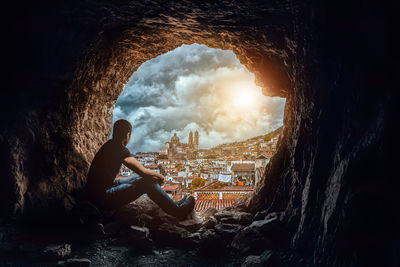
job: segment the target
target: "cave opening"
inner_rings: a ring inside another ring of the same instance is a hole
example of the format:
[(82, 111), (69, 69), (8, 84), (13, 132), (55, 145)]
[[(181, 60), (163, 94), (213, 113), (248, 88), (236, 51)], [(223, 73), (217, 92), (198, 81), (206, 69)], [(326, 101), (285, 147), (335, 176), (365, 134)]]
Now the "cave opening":
[[(78, 191), (85, 186), (88, 169), (95, 153), (110, 137), (114, 105), (132, 74), (144, 63), (185, 44), (203, 44), (209, 47), (232, 51), (246, 68), (255, 75), (256, 84), (261, 86), (265, 95), (286, 98), (284, 124), (277, 151), (265, 169), (267, 177), (254, 190), (252, 197), (235, 207), (235, 216), (230, 209), (222, 211), (214, 221), (210, 220), (201, 225), (204, 231), (193, 231), (195, 223), (184, 224), (160, 219), (149, 232), (155, 236), (183, 240), (216, 251), (228, 247), (239, 259), (235, 262), (216, 262), (228, 257), (206, 262), (165, 253), (129, 258), (127, 245), (121, 251), (100, 241), (93, 242), (101, 250), (67, 246), (68, 238), (60, 238), (63, 261), (74, 260), (85, 255), (96, 266), (163, 264), (180, 265), (182, 259), (194, 265), (256, 265), (263, 261), (265, 265), (280, 266), (280, 261), (286, 266), (399, 266), (399, 198), (396, 142), (395, 89), (399, 79), (397, 62), (393, 58), (399, 52), (390, 40), (396, 35), (393, 16), (394, 4), (381, 1), (351, 2), (291, 1), (99, 1), (83, 0), (58, 3), (12, 3), (5, 17), (5, 82), (1, 106), (0, 143), (0, 203), (1, 209), (0, 254), (5, 263), (41, 263), (42, 247), (37, 245), (40, 235), (35, 229), (22, 234), (14, 220), (30, 217), (40, 221), (42, 227), (53, 224), (57, 234), (67, 228), (54, 225), (67, 213), (79, 204)], [(157, 215), (149, 202), (133, 204), (126, 214), (131, 216), (134, 209), (141, 211), (139, 226)], [(146, 236), (147, 230), (131, 227), (117, 238), (144, 244), (138, 237)], [(47, 258), (45, 265), (58, 264), (58, 260)], [(231, 221), (244, 223), (244, 227), (231, 225)], [(4, 224), (11, 217), (10, 231)]]
[[(278, 141), (283, 125), (285, 98), (264, 96), (261, 88), (255, 84), (253, 73), (249, 72), (232, 51), (213, 48), (195, 43), (190, 45), (183, 45), (143, 63), (132, 75), (115, 103), (112, 122), (122, 119), (128, 120), (134, 127), (127, 147), (144, 166), (165, 176), (166, 180), (163, 188), (175, 202), (185, 195), (193, 195), (196, 201), (195, 211), (201, 214), (208, 208), (219, 210), (229, 207), (252, 194), (254, 189), (262, 180), (267, 179), (264, 175), (266, 166), (276, 151)], [(117, 180), (136, 174), (122, 165)]]

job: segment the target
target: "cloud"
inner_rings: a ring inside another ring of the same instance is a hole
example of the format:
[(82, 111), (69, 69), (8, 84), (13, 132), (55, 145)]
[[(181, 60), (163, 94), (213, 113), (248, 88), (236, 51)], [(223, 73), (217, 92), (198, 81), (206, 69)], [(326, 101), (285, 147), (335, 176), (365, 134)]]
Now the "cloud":
[(241, 140), (266, 133), (277, 128), (282, 125), (285, 98), (273, 98), (262, 95), (261, 88), (254, 85), (254, 75), (248, 71), (239, 61), (232, 51), (228, 50), (213, 49), (203, 45), (194, 44), (184, 45), (158, 57), (143, 63), (131, 77), (123, 92), (116, 102), (113, 114), (113, 122), (121, 118), (129, 120), (133, 126), (132, 138), (127, 147), (133, 152), (158, 151), (172, 136), (176, 132), (183, 142), (187, 142), (189, 131), (199, 130), (200, 148), (208, 148), (224, 143)]

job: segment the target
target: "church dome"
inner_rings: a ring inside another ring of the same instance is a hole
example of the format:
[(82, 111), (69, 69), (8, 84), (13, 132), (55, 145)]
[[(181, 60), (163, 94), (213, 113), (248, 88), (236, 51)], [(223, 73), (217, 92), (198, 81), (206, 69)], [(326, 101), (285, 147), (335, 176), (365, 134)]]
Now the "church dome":
[(174, 135), (171, 139), (172, 142), (174, 142), (178, 143), (179, 142), (179, 138), (177, 136), (175, 132)]

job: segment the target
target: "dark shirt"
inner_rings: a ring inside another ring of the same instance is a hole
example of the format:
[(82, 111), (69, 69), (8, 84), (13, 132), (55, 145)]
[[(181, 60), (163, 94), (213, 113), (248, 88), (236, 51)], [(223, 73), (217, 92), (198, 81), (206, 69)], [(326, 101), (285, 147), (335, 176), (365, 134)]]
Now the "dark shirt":
[(128, 149), (120, 143), (111, 139), (102, 146), (96, 154), (91, 164), (88, 175), (87, 180), (87, 187), (88, 191), (91, 196), (101, 196), (105, 194), (105, 191), (113, 186), (113, 182), (115, 178), (119, 172), (122, 163), (125, 158), (132, 155)]

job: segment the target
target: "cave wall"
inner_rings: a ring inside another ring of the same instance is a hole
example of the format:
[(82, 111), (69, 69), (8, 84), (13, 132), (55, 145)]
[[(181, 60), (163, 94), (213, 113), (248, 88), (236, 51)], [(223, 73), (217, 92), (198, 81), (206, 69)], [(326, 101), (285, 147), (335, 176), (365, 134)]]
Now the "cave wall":
[(254, 74), (267, 95), (287, 97), (284, 126), (277, 153), (268, 166), (265, 177), (248, 204), (248, 209), (254, 213), (260, 210), (284, 211), (292, 248), (309, 257), (318, 265), (361, 265), (367, 261), (383, 259), (388, 263), (395, 263), (399, 220), (395, 207), (399, 200), (395, 192), (400, 183), (392, 176), (394, 161), (390, 156), (394, 149), (390, 144), (394, 140), (392, 110), (394, 110), (392, 83), (398, 67), (388, 60), (387, 23), (386, 11), (391, 7), (376, 3), (320, 3), (316, 1), (221, 1), (217, 2), (193, 1), (72, 1), (64, 3), (28, 3), (11, 8), (9, 13), (13, 22), (4, 33), (10, 41), (5, 43), (7, 65), (9, 73), (2, 99), (2, 123), (0, 129), (1, 162), (0, 199), (2, 215), (41, 214), (70, 207), (73, 197), (85, 183), (85, 176), (94, 153), (110, 135), (113, 105), (131, 74), (144, 62), (184, 44), (200, 43), (217, 48), (233, 50), (243, 64)]

